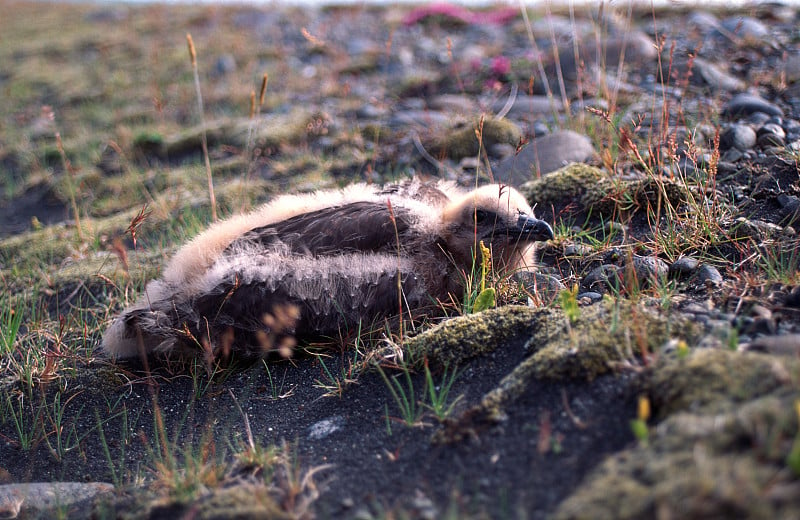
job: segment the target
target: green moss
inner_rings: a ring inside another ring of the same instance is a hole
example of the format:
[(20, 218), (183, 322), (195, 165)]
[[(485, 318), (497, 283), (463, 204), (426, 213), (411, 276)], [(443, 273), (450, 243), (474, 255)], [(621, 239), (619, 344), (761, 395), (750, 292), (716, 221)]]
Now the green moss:
[(680, 410), (701, 410), (711, 407), (718, 410), (724, 403), (724, 398), (730, 407), (762, 396), (792, 381), (798, 384), (799, 371), (788, 371), (783, 359), (754, 353), (743, 352), (732, 355), (721, 354), (720, 351), (708, 349), (696, 352), (692, 355), (675, 361), (667, 360), (655, 367), (649, 385), (654, 405), (661, 415), (665, 416)]
[(644, 179), (631, 180), (625, 181), (604, 179), (588, 186), (581, 198), (581, 204), (585, 210), (591, 209), (595, 213), (608, 217), (618, 215), (620, 211), (632, 213), (650, 208), (656, 209), (660, 203), (662, 207), (668, 203), (675, 209), (687, 200), (688, 196), (686, 186), (670, 179), (648, 177)]
[(572, 163), (541, 178), (529, 181), (522, 185), (520, 190), (531, 203), (537, 203), (546, 207), (557, 205), (574, 200), (579, 200), (586, 191), (607, 175), (600, 169), (581, 163)]
[(669, 179), (656, 179), (651, 177), (633, 180), (609, 179), (602, 170), (584, 164), (574, 163), (541, 178), (527, 182), (521, 187), (521, 191), (530, 202), (548, 206), (552, 205), (556, 206), (574, 202), (579, 204), (579, 210), (610, 218), (624, 211), (632, 213), (668, 203), (677, 208), (688, 199), (687, 189), (685, 185)]
[(455, 366), (473, 357), (493, 351), (514, 335), (518, 335), (536, 322), (538, 317), (551, 311), (518, 306), (506, 306), (500, 308), (451, 319), (408, 340), (405, 345), (406, 350), (410, 352), (414, 359), (428, 358), (430, 362), (442, 366)]
[(519, 144), (522, 134), (518, 126), (509, 120), (502, 119), (486, 118), (483, 123), (480, 142), (477, 135), (480, 127), (480, 121), (475, 121), (451, 131), (433, 146), (432, 151), (437, 154), (444, 154), (452, 159), (457, 160), (467, 157), (476, 157), (481, 150), (485, 151), (497, 144), (508, 144), (514, 146)]
[(133, 495), (103, 502), (94, 508), (103, 517), (113, 517), (126, 519), (169, 518), (181, 518), (189, 516), (200, 519), (236, 519), (267, 518), (279, 520), (297, 518), (282, 510), (269, 493), (267, 488), (259, 485), (240, 484), (232, 487), (211, 490), (191, 501), (184, 501), (167, 498), (153, 498), (152, 493), (139, 490), (134, 491)]
[(528, 344), (536, 351), (526, 363), (532, 364), (534, 378), (547, 379), (582, 378), (591, 379), (612, 369), (615, 364), (632, 358), (644, 352), (651, 353), (656, 351), (673, 337), (690, 338), (697, 333), (694, 326), (679, 318), (666, 315), (657, 308), (622, 300), (607, 299), (601, 303), (580, 309), (580, 316), (568, 329), (565, 325), (556, 336), (540, 327), (536, 329)]
[[(518, 310), (520, 321), (517, 333), (526, 332), (530, 335), (526, 347), (533, 352), (509, 374), (503, 378), (497, 387), (485, 395), (481, 402), (467, 411), (459, 418), (450, 422), (446, 429), (437, 434), (436, 441), (449, 442), (461, 439), (478, 422), (497, 421), (505, 415), (504, 408), (523, 393), (531, 380), (591, 379), (613, 370), (616, 365), (632, 360), (643, 352), (655, 352), (672, 337), (691, 339), (700, 332), (685, 320), (665, 315), (658, 307), (650, 307), (625, 300), (608, 300), (582, 309), (572, 324), (560, 309)], [(477, 315), (479, 319), (473, 323), (465, 320), (459, 323), (447, 322), (436, 329), (441, 331), (435, 335), (433, 352), (444, 352), (451, 356), (451, 362), (466, 359), (464, 348), (471, 352), (486, 351), (496, 348), (495, 343), (506, 341), (511, 335), (510, 331), (504, 335), (488, 333), (494, 329), (485, 326), (493, 320), (485, 318), (488, 312)], [(414, 339), (429, 345), (433, 339), (423, 334)], [(470, 342), (476, 337), (482, 338), (474, 343)], [(508, 307), (496, 310), (502, 312)]]
[(771, 356), (710, 349), (697, 351), (682, 359), (663, 358), (647, 375), (651, 397), (663, 422), (652, 428), (648, 446), (641, 445), (613, 456), (592, 472), (583, 485), (561, 505), (554, 517), (560, 519), (593, 518), (650, 518), (658, 516), (688, 518), (795, 518), (800, 516), (796, 479), (786, 465), (798, 432), (796, 405), (800, 396), (797, 378), (800, 371), (800, 362)]

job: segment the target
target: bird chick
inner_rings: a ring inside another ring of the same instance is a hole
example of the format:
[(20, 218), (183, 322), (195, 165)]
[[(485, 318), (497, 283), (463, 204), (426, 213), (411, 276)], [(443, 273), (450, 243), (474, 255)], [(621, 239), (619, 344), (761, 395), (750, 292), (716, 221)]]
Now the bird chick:
[(361, 184), (338, 190), (280, 197), (250, 213), (214, 224), (178, 251), (166, 267), (161, 278), (150, 282), (139, 301), (124, 311), (111, 325), (103, 338), (103, 348), (110, 357), (120, 358), (155, 352), (201, 352), (212, 358), (233, 352), (246, 356), (260, 356), (272, 351), (289, 354), (297, 339), (335, 337), (404, 313), (414, 318), (441, 313), (441, 302), (459, 300), (464, 292), (465, 274), (472, 270), (478, 245), (482, 240), (492, 251), (493, 268), (509, 270), (534, 268), (534, 242), (551, 239), (554, 233), (546, 222), (536, 219), (524, 196), (509, 186), (487, 185), (468, 192), (448, 183), (427, 184), (414, 180), (382, 188)]

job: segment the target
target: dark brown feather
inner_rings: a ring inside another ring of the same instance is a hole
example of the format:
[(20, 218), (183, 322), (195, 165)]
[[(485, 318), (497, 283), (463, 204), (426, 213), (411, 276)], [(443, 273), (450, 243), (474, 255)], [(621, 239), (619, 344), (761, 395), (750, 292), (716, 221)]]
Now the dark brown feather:
[(323, 209), (299, 215), (279, 222), (256, 228), (246, 233), (227, 248), (227, 253), (249, 246), (258, 246), (269, 249), (285, 244), (292, 253), (318, 256), (324, 256), (354, 252), (397, 252), (399, 244), (406, 243), (411, 226), (411, 216), (405, 208), (393, 208), (390, 212), (389, 205), (363, 201)]

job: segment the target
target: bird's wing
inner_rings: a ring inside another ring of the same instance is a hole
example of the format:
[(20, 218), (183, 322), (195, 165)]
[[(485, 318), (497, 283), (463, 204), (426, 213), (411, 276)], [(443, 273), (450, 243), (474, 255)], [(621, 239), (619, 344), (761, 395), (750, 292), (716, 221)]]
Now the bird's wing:
[(397, 251), (398, 239), (405, 237), (411, 228), (411, 214), (407, 209), (400, 207), (393, 207), (387, 202), (358, 201), (347, 204), (326, 208), (302, 214), (248, 231), (230, 245), (227, 249), (228, 253), (244, 247), (260, 246), (266, 250), (275, 247), (284, 246), (294, 253), (319, 256), (361, 252), (382, 252)]

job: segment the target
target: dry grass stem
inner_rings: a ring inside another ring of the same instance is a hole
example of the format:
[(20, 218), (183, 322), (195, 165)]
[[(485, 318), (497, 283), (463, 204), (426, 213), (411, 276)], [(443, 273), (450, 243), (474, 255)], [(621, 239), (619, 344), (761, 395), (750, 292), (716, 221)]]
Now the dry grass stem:
[(201, 127), (201, 142), (207, 178), (212, 218), (213, 221), (218, 221), (216, 200), (213, 183), (213, 177), (209, 155), (205, 125), (204, 108), (202, 96), (195, 48), (191, 34), (187, 33), (186, 37), (190, 55), (200, 119)]

